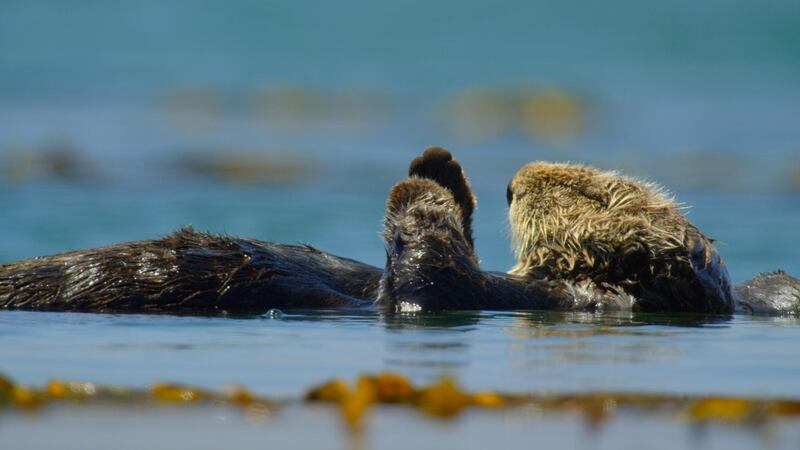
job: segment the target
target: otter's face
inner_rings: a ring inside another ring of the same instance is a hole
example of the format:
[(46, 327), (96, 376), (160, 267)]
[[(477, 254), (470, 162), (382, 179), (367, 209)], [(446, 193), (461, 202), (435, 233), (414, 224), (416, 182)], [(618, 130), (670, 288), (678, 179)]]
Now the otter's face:
[(510, 272), (520, 275), (528, 275), (533, 272), (550, 273), (552, 254), (556, 252), (564, 253), (561, 247), (567, 241), (578, 210), (584, 207), (585, 198), (577, 194), (595, 171), (585, 167), (563, 164), (536, 162), (525, 166), (516, 173), (507, 187), (507, 199), (509, 206), (509, 220), (512, 248), (519, 262)]
[(539, 242), (541, 237), (536, 226), (546, 200), (536, 195), (542, 193), (541, 184), (538, 178), (540, 166), (536, 162), (525, 166), (516, 173), (507, 186), (506, 198), (509, 206), (509, 220), (512, 249), (520, 262), (511, 272), (523, 274), (522, 261), (527, 260), (527, 256), (532, 252)]

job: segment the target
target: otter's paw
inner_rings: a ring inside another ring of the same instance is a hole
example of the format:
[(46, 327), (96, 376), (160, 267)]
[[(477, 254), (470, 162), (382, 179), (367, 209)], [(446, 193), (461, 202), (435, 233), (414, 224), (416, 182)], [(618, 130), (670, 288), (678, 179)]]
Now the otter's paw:
[(439, 147), (432, 147), (425, 150), (423, 154), (412, 161), (409, 168), (409, 175), (433, 180), (450, 191), (460, 209), (462, 226), (465, 235), (471, 246), (473, 245), (472, 230), (472, 214), (476, 206), (476, 201), (469, 184), (460, 164), (452, 158), (451, 152)]

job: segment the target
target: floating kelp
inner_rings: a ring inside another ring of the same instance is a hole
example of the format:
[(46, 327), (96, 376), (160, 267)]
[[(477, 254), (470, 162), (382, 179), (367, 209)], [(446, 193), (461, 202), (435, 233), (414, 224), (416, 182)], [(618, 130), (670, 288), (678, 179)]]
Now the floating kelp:
[(217, 149), (213, 151), (198, 151), (186, 153), (175, 159), (172, 166), (182, 174), (229, 184), (248, 185), (282, 185), (298, 181), (308, 174), (308, 164), (294, 157), (288, 156), (289, 151), (283, 154), (264, 151), (225, 149)]
[(55, 141), (39, 147), (25, 147), (8, 149), (0, 162), (0, 180), (15, 183), (26, 183), (38, 181), (57, 181), (79, 183), (98, 181), (99, 177), (93, 166), (87, 159), (84, 153), (69, 142)]
[(543, 413), (576, 414), (594, 426), (612, 418), (616, 414), (663, 414), (696, 423), (715, 422), (756, 426), (778, 418), (800, 418), (800, 399), (758, 398), (600, 392), (574, 393), (504, 393), (493, 391), (470, 392), (460, 387), (454, 380), (446, 378), (428, 386), (416, 386), (405, 376), (389, 372), (359, 377), (352, 385), (341, 379), (335, 379), (309, 389), (302, 399), (274, 399), (257, 395), (240, 386), (233, 386), (220, 392), (170, 383), (156, 383), (144, 390), (82, 382), (51, 380), (41, 388), (22, 385), (0, 376), (0, 410), (36, 411), (55, 403), (79, 403), (85, 405), (116, 405), (122, 407), (143, 404), (180, 406), (225, 405), (241, 409), (248, 417), (267, 415), (287, 404), (331, 404), (336, 406), (347, 428), (356, 431), (363, 427), (369, 411), (374, 407), (382, 405), (404, 406), (434, 418), (453, 419), (469, 408), (489, 410), (505, 409), (536, 410)]
[(457, 94), (450, 100), (449, 117), (452, 130), (460, 137), (470, 140), (487, 140), (512, 131), (520, 131), (534, 140), (542, 140), (552, 143), (567, 141), (576, 137), (584, 130), (587, 111), (587, 104), (579, 95), (559, 88), (547, 87), (538, 89), (495, 90), (489, 89), (470, 89)]
[(189, 386), (162, 382), (153, 383), (148, 389), (139, 389), (116, 386), (99, 385), (87, 382), (50, 380), (41, 388), (14, 383), (7, 378), (0, 376), (0, 408), (9, 407), (22, 410), (35, 411), (54, 403), (65, 402), (88, 404), (116, 404), (121, 406), (147, 403), (177, 405), (227, 404), (232, 406), (252, 409), (271, 410), (277, 408), (277, 402), (253, 394), (241, 386), (232, 386), (221, 391), (212, 391)]

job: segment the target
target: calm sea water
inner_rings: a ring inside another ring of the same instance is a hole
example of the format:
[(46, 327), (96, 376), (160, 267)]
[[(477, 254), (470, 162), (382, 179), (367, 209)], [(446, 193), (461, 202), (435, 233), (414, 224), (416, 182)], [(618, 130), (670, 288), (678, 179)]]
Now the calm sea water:
[[(255, 317), (247, 319), (13, 312), (1, 312), (0, 337), (4, 369), (18, 379), (39, 384), (50, 378), (93, 380), (142, 388), (153, 380), (177, 380), (209, 389), (240, 382), (260, 393), (297, 398), (311, 386), (334, 376), (352, 380), (363, 372), (393, 371), (407, 374), (417, 383), (428, 383), (450, 375), (470, 389), (497, 389), (514, 392), (568, 392), (600, 390), (686, 394), (716, 394), (767, 397), (800, 397), (800, 359), (796, 358), (800, 327), (796, 320), (738, 317), (730, 321), (686, 316), (565, 314), (561, 313), (456, 313), (410, 317), (357, 316), (315, 312), (286, 314), (280, 319)], [(291, 406), (280, 410), (265, 423), (252, 424), (234, 410), (213, 407), (194, 409), (113, 408), (98, 406), (57, 408), (32, 416), (8, 414), (0, 416), (0, 442), (7, 448), (49, 448), (57, 435), (60, 448), (108, 447), (123, 448), (251, 448), (268, 444), (282, 448), (484, 448), (492, 444), (510, 448), (528, 448), (532, 440), (559, 446), (678, 448), (795, 448), (800, 439), (796, 421), (783, 421), (764, 429), (714, 425), (694, 428), (679, 417), (622, 414), (596, 429), (575, 416), (543, 415), (541, 411), (471, 412), (453, 422), (437, 422), (401, 409), (382, 407), (368, 419), (367, 433), (355, 436), (345, 433), (335, 412), (328, 408)]]
[[(4, 0), (0, 12), (0, 263), (68, 250), (160, 236), (188, 223), (202, 230), (290, 243), (301, 242), (380, 266), (385, 253), (379, 235), (386, 192), (405, 175), (408, 162), (427, 145), (447, 145), (463, 163), (478, 196), (477, 249), (486, 269), (505, 270), (514, 263), (507, 242), (505, 186), (517, 168), (534, 159), (583, 162), (662, 182), (687, 206), (690, 219), (715, 240), (736, 282), (778, 267), (800, 276), (800, 126), (800, 7), (796, 1), (614, 2), (575, 4), (529, 1), (489, 2), (193, 2), (37, 2)], [(483, 312), (397, 318), (309, 311), (271, 319), (0, 312), (0, 371), (24, 383), (41, 383), (53, 377), (138, 386), (162, 379), (214, 388), (236, 381), (266, 395), (294, 395), (327, 378), (385, 370), (400, 371), (423, 383), (451, 374), (469, 389), (574, 391), (603, 390), (800, 397), (800, 326), (795, 320), (739, 317), (728, 320), (669, 316)], [(622, 416), (596, 432), (570, 418), (477, 412), (450, 423), (429, 422), (392, 409), (380, 410), (362, 439), (345, 435), (332, 415), (301, 409), (286, 410), (264, 426), (253, 426), (225, 411), (160, 412), (60, 410), (37, 416), (0, 415), (0, 448), (27, 448), (60, 447), (191, 448), (251, 448), (269, 441), (281, 448), (521, 447), (535, 440), (543, 446), (667, 448), (798, 448), (797, 422), (759, 430), (714, 425), (703, 434), (679, 421)], [(245, 154), (256, 167), (274, 162), (292, 167), (256, 180), (186, 172), (185, 159), (214, 163)], [(535, 103), (535, 95), (555, 89), (568, 103)], [(66, 171), (50, 163), (55, 148), (73, 161)], [(541, 123), (567, 124), (568, 133), (553, 133)]]

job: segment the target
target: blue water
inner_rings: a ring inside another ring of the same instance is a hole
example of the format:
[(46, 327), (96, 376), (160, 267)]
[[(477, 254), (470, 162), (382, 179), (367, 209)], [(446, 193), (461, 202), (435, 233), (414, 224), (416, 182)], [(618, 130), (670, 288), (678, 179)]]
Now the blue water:
[(76, 406), (62, 409), (46, 415), (5, 417), (0, 424), (0, 444), (13, 449), (36, 449), (52, 447), (53, 435), (58, 437), (58, 448), (78, 450), (97, 447), (123, 449), (249, 449), (267, 446), (284, 449), (396, 449), (419, 448), (455, 449), (482, 449), (490, 447), (525, 449), (533, 445), (551, 448), (581, 448), (606, 449), (631, 448), (666, 449), (682, 448), (725, 449), (738, 448), (795, 449), (800, 441), (799, 429), (790, 422), (780, 423), (763, 430), (715, 424), (697, 427), (688, 426), (679, 420), (665, 421), (663, 417), (621, 417), (595, 428), (567, 416), (542, 416), (540, 411), (515, 410), (508, 412), (471, 411), (454, 421), (432, 420), (424, 416), (409, 415), (407, 410), (390, 407), (378, 410), (370, 417), (369, 428), (363, 433), (354, 435), (345, 433), (331, 408), (315, 407), (287, 408), (278, 415), (257, 423), (249, 422), (233, 411), (218, 406), (206, 409), (172, 410), (141, 408), (134, 410), (104, 409), (101, 414), (87, 414), (87, 409)]
[[(715, 240), (735, 282), (778, 267), (800, 276), (800, 126), (800, 4), (794, 0), (612, 2), (342, 2), (240, 1), (39, 2), (3, 0), (0, 13), (0, 262), (163, 235), (187, 223), (202, 230), (290, 243), (303, 242), (340, 255), (382, 266), (385, 251), (379, 237), (386, 192), (404, 176), (409, 161), (428, 145), (446, 145), (464, 165), (478, 198), (475, 228), (477, 250), (485, 268), (504, 271), (514, 264), (507, 237), (505, 186), (516, 170), (533, 159), (582, 162), (657, 181), (675, 193), (693, 223)], [(215, 388), (236, 381), (264, 394), (293, 396), (333, 375), (351, 378), (363, 372), (395, 369), (422, 383), (450, 374), (471, 389), (579, 391), (604, 390), (800, 397), (797, 320), (738, 317), (728, 320), (666, 316), (517, 313), (470, 313), (400, 318), (343, 315), (310, 311), (272, 319), (192, 318), (186, 317), (0, 312), (0, 371), (24, 383), (41, 383), (52, 377), (139, 386), (163, 379)], [(380, 411), (364, 443), (342, 434), (335, 419), (300, 409), (276, 416), (274, 426), (254, 427), (221, 411), (98, 414), (89, 409), (31, 416), (0, 416), (0, 448), (52, 447), (44, 428), (63, 434), (63, 448), (85, 448), (85, 430), (111, 448), (132, 420), (151, 432), (124, 436), (128, 447), (254, 447), (268, 437), (284, 448), (361, 447), (406, 448), (427, 443), (437, 447), (519, 447), (532, 440), (551, 446), (642, 447), (797, 448), (796, 421), (776, 431), (776, 438), (738, 427), (713, 427), (705, 442), (685, 423), (624, 416), (594, 435), (572, 419), (506, 414), (474, 414), (448, 425), (429, 423), (392, 410)], [(255, 180), (187, 172), (181, 160), (224, 161), (245, 154), (258, 164), (291, 166)], [(542, 114), (535, 99), (557, 91), (574, 109), (546, 103)], [(72, 158), (72, 170), (52, 168), (54, 149)], [(549, 132), (537, 120), (567, 122), (567, 132)], [(308, 441), (300, 423), (318, 425), (321, 439)]]
[[(403, 317), (358, 316), (315, 312), (285, 314), (279, 319), (257, 317), (248, 319), (14, 312), (0, 312), (0, 340), (4, 370), (19, 380), (40, 384), (51, 378), (90, 380), (141, 388), (158, 379), (217, 389), (231, 383), (242, 383), (258, 393), (297, 400), (311, 386), (336, 376), (351, 380), (362, 374), (391, 370), (409, 375), (415, 383), (430, 383), (449, 375), (469, 389), (497, 389), (508, 392), (557, 392), (606, 391), (763, 397), (800, 397), (800, 358), (796, 358), (800, 327), (798, 320), (740, 317), (730, 320), (658, 315), (600, 315), (565, 313), (457, 313)], [(87, 445), (120, 448), (250, 448), (269, 442), (281, 448), (407, 448), (411, 447), (472, 448), (500, 445), (506, 448), (529, 448), (530, 440), (558, 446), (677, 448), (795, 448), (800, 439), (795, 420), (779, 421), (764, 429), (726, 425), (691, 426), (679, 416), (621, 413), (599, 427), (590, 426), (577, 416), (522, 409), (488, 412), (472, 411), (451, 422), (439, 422), (405, 409), (381, 407), (368, 417), (365, 435), (349, 435), (342, 426), (335, 409), (292, 403), (254, 424), (233, 409), (214, 406), (182, 409), (89, 405), (56, 407), (38, 415), (0, 414), (0, 444), (13, 449), (50, 447), (57, 436), (60, 448), (83, 448)]]
[(1, 313), (4, 369), (16, 379), (38, 384), (55, 377), (143, 387), (156, 380), (176, 381), (212, 388), (240, 382), (262, 393), (298, 396), (312, 386), (333, 377), (356, 378), (359, 374), (392, 371), (410, 375), (415, 382), (431, 383), (448, 374), (472, 390), (499, 389), (512, 392), (613, 390), (617, 391), (800, 397), (796, 376), (800, 371), (800, 360), (795, 358), (800, 329), (796, 320), (740, 317), (733, 320), (712, 320), (694, 317), (646, 315), (604, 316), (569, 313), (456, 313), (410, 317), (351, 316), (332, 313), (287, 313), (280, 319), (259, 318), (241, 319), (12, 312)]

